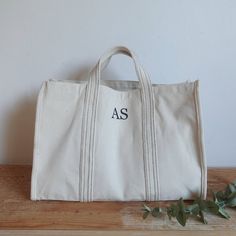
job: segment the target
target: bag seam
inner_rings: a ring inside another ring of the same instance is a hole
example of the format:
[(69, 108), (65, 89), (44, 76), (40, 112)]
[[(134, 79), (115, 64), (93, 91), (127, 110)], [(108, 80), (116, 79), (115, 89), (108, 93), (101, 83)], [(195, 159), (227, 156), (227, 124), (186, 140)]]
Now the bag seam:
[(36, 116), (35, 135), (35, 140), (36, 146), (34, 149), (34, 155), (32, 173), (32, 180), (33, 192), (32, 190), (33, 195), (33, 199), (35, 200), (37, 199), (37, 195), (36, 191), (37, 187), (38, 166), (38, 162), (40, 154), (39, 155), (40, 137), (41, 139), (40, 132), (42, 124), (41, 119), (42, 121), (42, 103), (43, 95), (45, 91), (46, 82), (44, 82), (40, 90), (40, 92), (38, 97), (37, 112)]
[(199, 81), (195, 81), (194, 86), (194, 97), (196, 113), (197, 126), (198, 142), (198, 147), (200, 152), (200, 156), (201, 174), (201, 198), (205, 199), (206, 198), (207, 190), (207, 175), (206, 162), (204, 153), (203, 140), (203, 135), (201, 119), (200, 105), (199, 98), (199, 91), (198, 89), (199, 85)]

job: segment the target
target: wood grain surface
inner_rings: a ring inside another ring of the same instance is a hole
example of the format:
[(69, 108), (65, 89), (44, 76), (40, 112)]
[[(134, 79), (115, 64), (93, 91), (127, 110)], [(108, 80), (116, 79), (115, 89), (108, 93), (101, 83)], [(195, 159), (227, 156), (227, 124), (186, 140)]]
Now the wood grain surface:
[[(228, 220), (212, 215), (207, 215), (208, 225), (204, 225), (200, 222), (194, 219), (190, 219), (185, 228), (181, 226), (174, 220), (169, 221), (165, 215), (158, 219), (149, 217), (145, 220), (142, 219), (142, 202), (98, 202), (86, 203), (58, 201), (30, 201), (30, 194), (31, 166), (13, 165), (0, 165), (0, 228), (6, 235), (10, 234), (11, 230), (20, 229), (24, 230), (24, 235), (28, 235), (26, 230), (31, 229), (35, 229), (36, 235), (41, 235), (40, 230), (44, 230), (45, 234), (49, 229), (52, 235), (64, 235), (62, 231), (56, 230), (71, 230), (70, 235), (75, 235), (72, 233), (78, 230), (86, 235), (91, 231), (99, 233), (112, 232), (115, 236), (117, 231), (123, 230), (127, 230), (134, 235), (137, 231), (145, 233), (147, 231), (152, 234), (157, 230), (162, 231), (162, 235), (170, 235), (169, 231), (176, 231), (175, 235), (194, 235), (190, 232), (196, 231), (195, 235), (199, 235), (199, 230), (202, 231), (201, 235), (205, 235), (204, 231), (209, 231), (207, 235), (215, 235), (214, 230), (222, 231), (226, 230), (228, 235), (236, 235), (236, 209), (229, 209), (228, 211), (232, 217)], [(212, 191), (216, 191), (224, 188), (226, 184), (236, 179), (236, 168), (232, 169), (208, 169), (208, 194), (210, 195)], [(149, 204), (154, 206), (158, 203), (153, 202)], [(162, 202), (161, 205), (168, 204)]]

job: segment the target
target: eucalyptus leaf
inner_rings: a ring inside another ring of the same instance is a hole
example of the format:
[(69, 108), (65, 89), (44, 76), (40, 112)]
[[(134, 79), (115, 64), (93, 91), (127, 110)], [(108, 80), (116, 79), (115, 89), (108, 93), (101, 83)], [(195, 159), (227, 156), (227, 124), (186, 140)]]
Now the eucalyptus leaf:
[(159, 207), (155, 207), (152, 211), (151, 213), (153, 217), (155, 217), (159, 216), (161, 211)]
[(170, 221), (172, 218), (172, 217), (169, 211), (167, 211), (167, 214)]
[(204, 200), (203, 200), (199, 198), (197, 198), (194, 202), (195, 205), (196, 203), (199, 207), (199, 210), (202, 211), (206, 209), (206, 206)]
[(203, 211), (199, 211), (200, 220), (203, 222), (201, 223), (208, 224), (207, 220), (205, 218)]
[(182, 197), (180, 200), (179, 198), (178, 205), (178, 211), (176, 215), (176, 218), (179, 223), (183, 226), (185, 226), (186, 225), (187, 215), (186, 215), (184, 203)]
[(236, 178), (232, 183), (235, 187), (236, 185)]
[(143, 210), (149, 212), (153, 211), (152, 210), (151, 208), (144, 204), (143, 206)]
[(227, 201), (231, 201), (230, 200), (235, 198), (236, 196), (236, 192), (232, 192), (228, 197)]
[(205, 201), (205, 208), (204, 210), (208, 212), (210, 212), (216, 214), (217, 214), (219, 210), (219, 206), (216, 202), (208, 200), (209, 201)]
[(188, 206), (187, 205), (186, 212), (187, 212), (192, 215), (197, 216), (199, 213), (199, 208), (198, 204), (193, 204)]
[(227, 199), (230, 195), (232, 192), (232, 186), (234, 185), (228, 184), (225, 190), (224, 196), (225, 194), (225, 199)]
[(171, 216), (176, 217), (178, 213), (179, 210), (177, 205), (173, 204), (172, 204), (170, 208), (170, 212)]
[(173, 215), (171, 214), (173, 214), (172, 209), (173, 208), (169, 207), (167, 209), (167, 214), (170, 221)]
[(231, 184), (228, 185), (231, 192), (232, 193), (236, 192), (236, 186), (235, 185), (231, 183)]
[(228, 213), (225, 209), (225, 207), (236, 207), (236, 179), (235, 181), (227, 185), (225, 189), (217, 192), (213, 192), (213, 200), (205, 200), (198, 197), (192, 204), (185, 206), (184, 202), (181, 197), (176, 204), (173, 203), (165, 208), (156, 207), (152, 208), (144, 204), (143, 207), (143, 217), (145, 220), (150, 213), (154, 217), (158, 217), (161, 212), (166, 213), (170, 219), (174, 216), (178, 222), (183, 226), (185, 226), (189, 216), (199, 217), (202, 223), (206, 224), (208, 223), (205, 217), (204, 212), (218, 215), (226, 219), (230, 219), (230, 215)]
[(146, 219), (148, 216), (150, 212), (146, 211), (143, 213), (143, 219)]
[(233, 198), (227, 201), (226, 205), (230, 207), (236, 207), (236, 197)]
[(220, 201), (222, 201), (226, 198), (225, 195), (223, 191), (218, 191), (220, 192), (215, 193), (216, 198)]
[(230, 215), (226, 212), (224, 208), (219, 208), (219, 214), (224, 218), (229, 219), (230, 217)]

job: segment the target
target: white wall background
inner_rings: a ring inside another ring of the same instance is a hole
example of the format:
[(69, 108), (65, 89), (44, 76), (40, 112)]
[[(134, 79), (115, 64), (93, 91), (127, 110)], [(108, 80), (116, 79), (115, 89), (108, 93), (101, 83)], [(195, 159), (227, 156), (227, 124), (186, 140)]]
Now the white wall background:
[[(197, 79), (201, 79), (201, 96), (205, 133), (205, 142), (208, 166), (236, 166), (236, 20), (236, 1), (230, 0), (106, 0), (0, 0), (0, 162), (22, 164), (32, 162), (33, 139), (36, 96), (42, 82), (50, 78), (63, 79), (70, 79), (79, 78), (87, 73), (90, 68), (105, 50), (115, 45), (125, 45), (136, 51), (142, 64), (149, 73), (154, 83), (173, 83)], [(136, 79), (132, 64), (126, 57), (116, 56), (104, 74), (105, 78), (111, 77), (126, 79)]]

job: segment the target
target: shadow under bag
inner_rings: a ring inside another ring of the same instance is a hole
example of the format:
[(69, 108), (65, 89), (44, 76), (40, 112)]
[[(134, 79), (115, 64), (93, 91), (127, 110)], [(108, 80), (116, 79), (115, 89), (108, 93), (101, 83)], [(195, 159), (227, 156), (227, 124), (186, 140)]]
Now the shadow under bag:
[[(191, 199), (197, 197), (206, 198), (207, 174), (203, 146), (198, 87), (198, 81), (166, 85), (152, 84), (148, 76), (138, 62), (134, 53), (125, 47), (115, 47), (103, 55), (91, 72), (87, 81), (62, 81), (50, 80), (44, 82), (38, 96), (35, 132), (34, 152), (31, 187), (31, 200), (38, 200), (101, 201), (138, 201), (175, 200), (180, 198)], [(139, 81), (101, 80), (101, 72), (114, 54), (124, 54), (132, 58)]]

